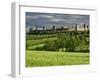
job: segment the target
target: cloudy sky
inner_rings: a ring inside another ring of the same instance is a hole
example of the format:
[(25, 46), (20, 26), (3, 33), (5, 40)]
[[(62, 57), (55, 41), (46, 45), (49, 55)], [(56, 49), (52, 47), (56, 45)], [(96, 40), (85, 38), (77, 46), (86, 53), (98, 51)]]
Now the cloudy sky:
[(48, 26), (52, 25), (61, 26), (65, 26), (71, 24), (89, 24), (89, 15), (85, 15), (73, 14), (62, 14), (48, 13), (38, 13), (30, 12), (26, 12), (26, 27), (37, 26)]

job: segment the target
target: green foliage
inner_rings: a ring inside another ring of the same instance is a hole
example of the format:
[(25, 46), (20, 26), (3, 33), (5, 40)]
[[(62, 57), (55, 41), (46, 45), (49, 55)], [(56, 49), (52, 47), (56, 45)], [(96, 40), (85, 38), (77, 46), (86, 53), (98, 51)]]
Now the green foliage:
[(35, 40), (47, 38), (52, 38), (57, 36), (57, 34), (48, 34), (50, 35), (46, 34), (39, 34), (37, 35), (26, 35), (26, 40)]
[(49, 66), (66, 65), (70, 65), (85, 64), (89, 64), (89, 41), (90, 43), (89, 36), (89, 30), (88, 32), (84, 31), (85, 32), (71, 31), (73, 32), (60, 33), (62, 32), (55, 34), (45, 34), (39, 35), (41, 34), (33, 35), (26, 35), (26, 67), (43, 66)]
[[(29, 50), (38, 50), (53, 51), (59, 51), (66, 52), (64, 51), (69, 52), (89, 52), (89, 33), (85, 31), (86, 32), (68, 32), (64, 33), (52, 34), (35, 35), (34, 35), (32, 36), (31, 34), (30, 36), (31, 36), (33, 37), (32, 38), (28, 40), (27, 38), (26, 43), (26, 49)], [(29, 35), (27, 37), (26, 35), (26, 38), (29, 37)], [(41, 45), (43, 46), (40, 46)]]
[(48, 51), (26, 51), (26, 67), (30, 67), (41, 66), (55, 66), (60, 65), (58, 66), (63, 65), (74, 65), (85, 64), (89, 64), (90, 63), (89, 58), (89, 53), (83, 53), (75, 52), (77, 53), (73, 52), (62, 52)]
[(47, 41), (51, 41), (50, 42), (57, 39), (56, 38), (56, 37), (52, 38), (46, 38), (34, 40), (27, 40), (26, 42), (26, 46), (35, 46), (36, 45), (43, 44)]

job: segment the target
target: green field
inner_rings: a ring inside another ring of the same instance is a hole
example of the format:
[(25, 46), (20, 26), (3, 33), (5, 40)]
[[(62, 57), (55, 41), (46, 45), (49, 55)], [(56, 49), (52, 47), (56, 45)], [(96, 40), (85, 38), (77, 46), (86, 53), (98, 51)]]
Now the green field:
[(47, 34), (42, 34), (26, 35), (26, 65), (25, 63), (26, 67), (45, 66), (53, 66), (70, 65), (76, 65), (89, 64), (90, 60), (88, 59), (90, 59), (89, 50), (89, 33), (85, 31), (81, 32), (69, 32), (63, 33)]
[(26, 67), (30, 67), (41, 66), (54, 66), (69, 65), (76, 65), (85, 64), (89, 64), (90, 60), (89, 59), (89, 53), (87, 52), (88, 53), (84, 52), (86, 53), (80, 52), (64, 52), (50, 51), (41, 51), (27, 50), (26, 53)]

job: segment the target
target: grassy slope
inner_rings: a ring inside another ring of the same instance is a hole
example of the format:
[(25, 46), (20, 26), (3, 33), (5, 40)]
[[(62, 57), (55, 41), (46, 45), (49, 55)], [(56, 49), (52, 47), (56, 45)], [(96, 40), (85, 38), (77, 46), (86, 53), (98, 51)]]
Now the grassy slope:
[(47, 38), (34, 40), (27, 40), (26, 43), (28, 46), (32, 46), (42, 44), (46, 42), (47, 41), (52, 41), (58, 39), (55, 37), (51, 38)]
[(85, 64), (89, 64), (89, 53), (80, 53), (76, 52), (78, 53), (74, 52), (59, 52), (45, 51), (26, 51), (26, 65), (27, 67), (38, 66), (50, 66), (65, 65), (70, 65)]

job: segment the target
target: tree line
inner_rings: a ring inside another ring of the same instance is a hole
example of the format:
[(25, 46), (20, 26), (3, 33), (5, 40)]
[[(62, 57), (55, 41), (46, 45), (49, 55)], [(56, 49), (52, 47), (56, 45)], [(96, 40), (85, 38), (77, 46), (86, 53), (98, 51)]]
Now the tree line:
[(56, 51), (69, 52), (73, 52), (77, 51), (82, 52), (89, 52), (89, 32), (84, 32), (86, 31), (82, 32), (74, 32), (64, 33), (60, 33), (56, 36), (57, 38), (57, 39), (51, 42), (49, 41), (47, 41), (44, 43), (45, 45), (41, 47), (36, 47), (35, 50), (41, 50), (52, 51)]

